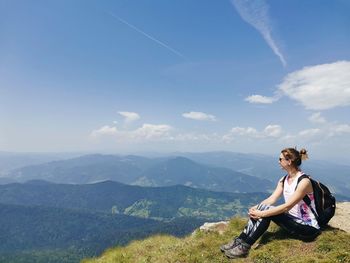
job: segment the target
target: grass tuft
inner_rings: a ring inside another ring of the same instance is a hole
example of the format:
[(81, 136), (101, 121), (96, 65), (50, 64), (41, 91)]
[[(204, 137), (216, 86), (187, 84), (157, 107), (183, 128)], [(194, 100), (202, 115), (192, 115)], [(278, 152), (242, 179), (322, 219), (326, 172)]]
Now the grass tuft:
[[(232, 262), (232, 260), (227, 259), (219, 249), (220, 245), (229, 241), (241, 232), (246, 223), (246, 219), (238, 218), (232, 218), (226, 231), (221, 235), (216, 232), (205, 233), (197, 230), (194, 234), (183, 238), (178, 238), (166, 235), (156, 235), (143, 240), (135, 241), (124, 247), (118, 247), (107, 250), (102, 256), (92, 259), (86, 259), (81, 262), (86, 263), (146, 263), (150, 262), (155, 263), (219, 263)], [(251, 250), (249, 256), (243, 259), (236, 259), (234, 262), (267, 263), (284, 263), (343, 262), (350, 262), (350, 234), (340, 230), (330, 228), (325, 231), (312, 242), (305, 242), (295, 239), (289, 237), (284, 231), (272, 223), (269, 229)]]

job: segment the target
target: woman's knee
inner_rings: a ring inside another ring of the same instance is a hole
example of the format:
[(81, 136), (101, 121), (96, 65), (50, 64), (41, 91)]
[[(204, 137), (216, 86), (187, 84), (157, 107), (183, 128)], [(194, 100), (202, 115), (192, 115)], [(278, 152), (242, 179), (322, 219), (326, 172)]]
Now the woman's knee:
[(267, 204), (260, 203), (257, 208), (257, 210), (264, 211), (269, 209), (272, 207), (269, 205), (265, 205)]

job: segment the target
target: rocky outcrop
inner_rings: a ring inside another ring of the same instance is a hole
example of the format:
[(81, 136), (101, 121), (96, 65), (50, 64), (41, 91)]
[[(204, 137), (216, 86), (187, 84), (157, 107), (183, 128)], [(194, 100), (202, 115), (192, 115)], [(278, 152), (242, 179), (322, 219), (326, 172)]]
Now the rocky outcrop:
[(331, 227), (338, 228), (347, 232), (350, 233), (350, 202), (343, 202), (341, 203), (337, 203), (337, 206), (335, 216), (330, 220), (329, 224)]
[[(346, 232), (350, 233), (350, 202), (343, 202), (341, 203), (337, 203), (337, 206), (335, 216), (330, 220), (329, 224), (331, 227), (340, 229)], [(219, 221), (221, 222), (206, 223), (199, 228), (199, 231), (206, 232), (217, 232), (221, 234), (225, 231), (228, 225), (229, 221)]]
[(219, 234), (223, 234), (225, 231), (229, 223), (229, 221), (219, 221), (221, 222), (204, 223), (199, 229), (199, 231), (204, 232), (218, 232)]

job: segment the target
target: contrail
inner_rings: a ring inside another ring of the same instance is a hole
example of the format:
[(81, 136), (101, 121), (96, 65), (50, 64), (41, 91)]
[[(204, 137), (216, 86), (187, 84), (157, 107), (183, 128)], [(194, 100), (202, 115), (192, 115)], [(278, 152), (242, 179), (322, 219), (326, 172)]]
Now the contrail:
[(286, 66), (286, 62), (283, 55), (280, 51), (277, 45), (272, 37), (272, 31), (269, 18), (268, 11), (268, 5), (262, 0), (252, 0), (248, 1), (240, 0), (231, 0), (231, 2), (234, 6), (240, 15), (242, 19), (255, 28), (263, 37), (269, 46), (273, 51), (279, 58), (284, 67)]
[(153, 37), (141, 30), (135, 26), (129, 23), (123, 19), (116, 15), (110, 12), (106, 12), (110, 15), (116, 19), (129, 27), (134, 30), (143, 35), (149, 39), (155, 42), (163, 47), (167, 49), (173, 53), (187, 60), (188, 60), (185, 56), (178, 51), (174, 49), (168, 45), (161, 41)]

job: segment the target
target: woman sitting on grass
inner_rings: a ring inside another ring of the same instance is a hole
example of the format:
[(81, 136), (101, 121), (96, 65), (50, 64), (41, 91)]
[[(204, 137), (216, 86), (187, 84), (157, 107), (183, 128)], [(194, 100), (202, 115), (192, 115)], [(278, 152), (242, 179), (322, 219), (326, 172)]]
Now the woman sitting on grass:
[[(298, 178), (304, 174), (300, 168), (302, 161), (308, 159), (307, 152), (304, 148), (300, 152), (293, 148), (287, 148), (282, 150), (279, 159), (279, 163), (282, 169), (288, 172), (287, 176), (280, 179), (274, 192), (266, 199), (256, 206), (250, 208), (248, 213), (250, 218), (242, 233), (231, 242), (220, 247), (221, 251), (229, 258), (234, 258), (247, 256), (251, 247), (257, 240), (268, 228), (271, 220), (291, 234), (305, 240), (313, 240), (320, 232), (320, 228), (314, 215), (309, 207), (303, 200), (304, 196), (307, 194), (311, 201), (311, 205), (315, 211), (315, 205), (312, 184), (308, 178), (304, 178), (297, 184)], [(284, 205), (272, 206), (279, 198), (283, 194), (285, 201)]]

